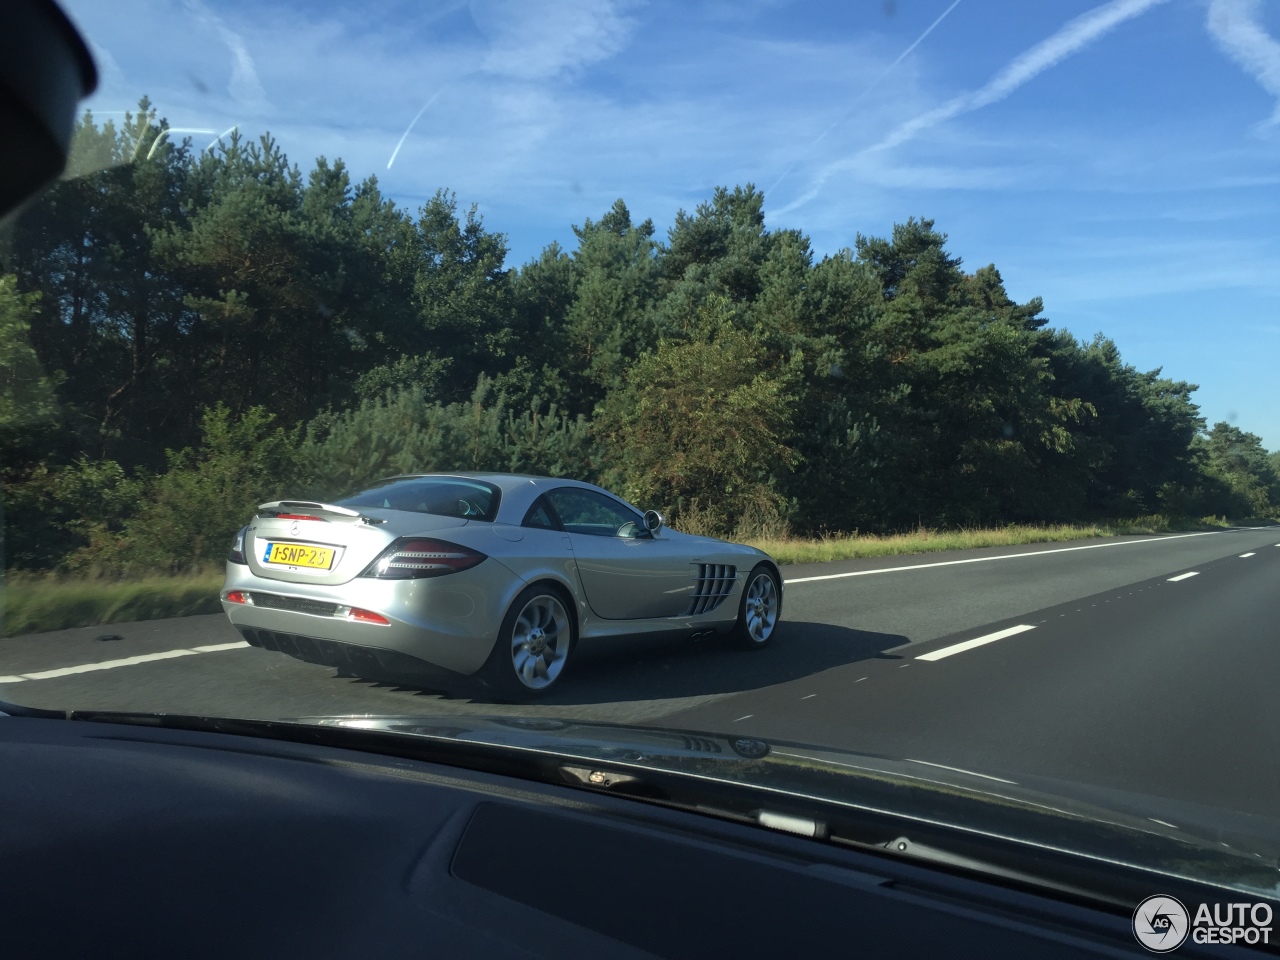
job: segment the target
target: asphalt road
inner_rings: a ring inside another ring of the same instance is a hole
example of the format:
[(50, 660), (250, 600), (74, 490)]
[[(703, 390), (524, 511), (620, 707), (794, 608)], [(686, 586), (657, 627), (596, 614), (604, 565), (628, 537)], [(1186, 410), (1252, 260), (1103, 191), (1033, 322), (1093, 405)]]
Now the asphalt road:
[(743, 653), (719, 641), (611, 641), (579, 648), (562, 691), (534, 706), (500, 706), (336, 675), (336, 671), (246, 646), (221, 615), (73, 630), (0, 640), (0, 700), (59, 708), (138, 710), (269, 718), (359, 713), (389, 714), (523, 713), (723, 731), (853, 749), (1012, 778), (1029, 774), (1275, 817), (1280, 793), (1280, 591), (1280, 528), (1036, 545), (786, 568), (784, 620), (769, 649)]

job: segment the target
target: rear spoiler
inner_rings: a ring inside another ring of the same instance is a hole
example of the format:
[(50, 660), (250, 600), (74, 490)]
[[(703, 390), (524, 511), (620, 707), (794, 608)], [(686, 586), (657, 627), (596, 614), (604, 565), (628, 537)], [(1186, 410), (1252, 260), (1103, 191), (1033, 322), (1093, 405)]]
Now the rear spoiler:
[(386, 523), (385, 519), (368, 516), (357, 511), (341, 506), (311, 501), (293, 501), (283, 500), (260, 504), (257, 509), (259, 516), (274, 517), (294, 515), (303, 516), (327, 521), (331, 519), (358, 520), (368, 524), (377, 524)]

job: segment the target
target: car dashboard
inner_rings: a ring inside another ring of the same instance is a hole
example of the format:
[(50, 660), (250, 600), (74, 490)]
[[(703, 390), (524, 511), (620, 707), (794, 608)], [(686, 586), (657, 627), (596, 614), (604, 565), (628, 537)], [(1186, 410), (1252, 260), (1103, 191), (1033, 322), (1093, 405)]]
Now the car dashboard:
[(37, 717), (0, 717), (0, 865), (0, 924), (8, 957), (359, 957), (405, 955), (511, 957), (915, 956), (1054, 957), (1142, 955), (1126, 915), (747, 824), (626, 798), (433, 763), (309, 744), (201, 731)]

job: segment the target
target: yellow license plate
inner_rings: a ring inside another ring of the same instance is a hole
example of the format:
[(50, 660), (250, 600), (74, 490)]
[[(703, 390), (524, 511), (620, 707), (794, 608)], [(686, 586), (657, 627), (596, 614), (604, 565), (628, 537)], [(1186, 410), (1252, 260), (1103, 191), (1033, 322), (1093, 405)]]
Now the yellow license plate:
[(273, 543), (268, 543), (263, 558), (265, 563), (323, 569), (331, 569), (334, 557), (334, 548), (288, 543)]

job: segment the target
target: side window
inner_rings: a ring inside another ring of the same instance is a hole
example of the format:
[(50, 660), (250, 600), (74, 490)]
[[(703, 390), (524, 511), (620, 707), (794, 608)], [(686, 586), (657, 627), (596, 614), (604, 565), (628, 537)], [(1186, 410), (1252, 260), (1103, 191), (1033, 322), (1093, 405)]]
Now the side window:
[(548, 507), (546, 495), (538, 498), (530, 508), (522, 522), (522, 526), (544, 529), (559, 530), (559, 526)]
[(599, 536), (634, 538), (641, 534), (640, 517), (622, 504), (596, 492), (579, 488), (566, 487), (550, 491), (545, 495), (551, 504), (566, 530), (572, 533)]

